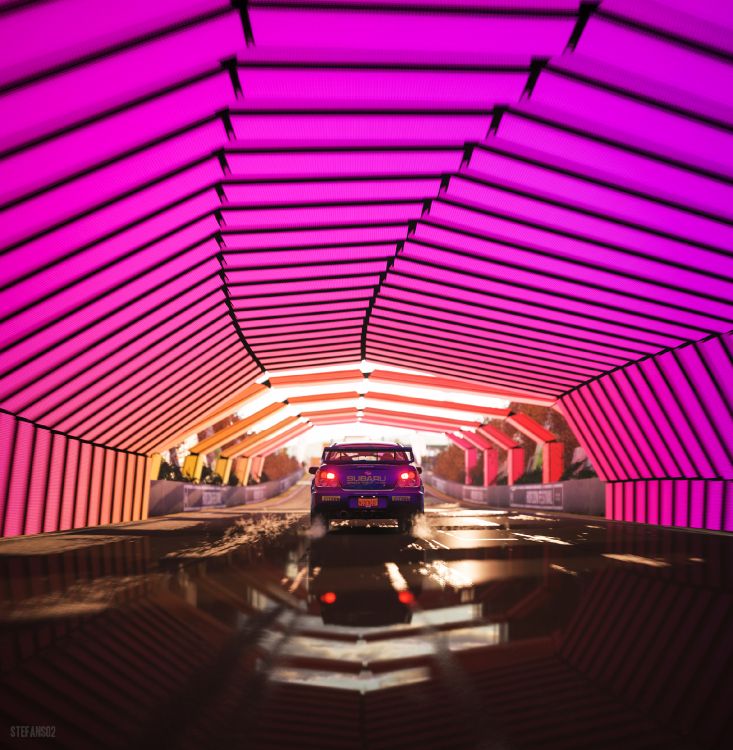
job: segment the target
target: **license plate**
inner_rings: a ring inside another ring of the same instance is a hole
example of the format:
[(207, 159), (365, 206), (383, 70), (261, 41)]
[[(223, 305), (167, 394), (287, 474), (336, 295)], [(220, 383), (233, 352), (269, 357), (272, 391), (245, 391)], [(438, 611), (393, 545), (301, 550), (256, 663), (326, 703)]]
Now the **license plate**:
[(357, 503), (357, 507), (370, 508), (374, 508), (378, 507), (378, 498), (358, 498)]

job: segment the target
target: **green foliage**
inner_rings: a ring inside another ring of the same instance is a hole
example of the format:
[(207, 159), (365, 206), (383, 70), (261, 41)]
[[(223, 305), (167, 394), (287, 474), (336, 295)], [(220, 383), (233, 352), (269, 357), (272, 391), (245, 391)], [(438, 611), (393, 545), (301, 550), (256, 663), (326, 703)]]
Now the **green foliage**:
[(542, 469), (540, 466), (539, 468), (527, 471), (520, 477), (516, 480), (516, 484), (538, 484), (542, 483)]
[(204, 466), (202, 471), (201, 480), (201, 484), (216, 485), (221, 485), (223, 482), (222, 477), (216, 473), (207, 466)]
[(482, 486), (484, 480), (483, 461), (478, 461), (476, 465), (471, 469), (470, 474), (471, 485), (476, 486)]
[(162, 460), (157, 478), (162, 480), (177, 481), (185, 481), (184, 477), (181, 471), (180, 467), (172, 465), (165, 461)]
[(561, 481), (573, 479), (597, 478), (597, 474), (590, 463), (585, 458), (584, 460), (578, 461), (568, 466), (561, 477)]

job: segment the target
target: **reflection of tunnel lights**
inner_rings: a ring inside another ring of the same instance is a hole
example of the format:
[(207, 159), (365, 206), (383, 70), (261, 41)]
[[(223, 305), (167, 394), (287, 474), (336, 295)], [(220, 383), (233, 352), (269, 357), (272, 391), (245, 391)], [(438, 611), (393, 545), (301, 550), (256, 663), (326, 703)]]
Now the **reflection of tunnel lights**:
[(469, 575), (464, 575), (461, 571), (450, 567), (443, 560), (436, 560), (420, 570), (423, 575), (427, 575), (434, 579), (444, 589), (447, 585), (455, 590), (469, 588), (474, 585), (473, 579)]
[(319, 597), (321, 601), (326, 604), (332, 604), (336, 602), (337, 597), (334, 592), (326, 592)]

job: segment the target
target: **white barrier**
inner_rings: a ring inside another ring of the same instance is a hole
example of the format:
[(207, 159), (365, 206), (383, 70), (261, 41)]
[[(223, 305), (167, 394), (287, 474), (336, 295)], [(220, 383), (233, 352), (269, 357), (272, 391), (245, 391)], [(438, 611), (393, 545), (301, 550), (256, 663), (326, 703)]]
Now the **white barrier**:
[(165, 480), (151, 480), (151, 487), (149, 511), (150, 516), (164, 515), (170, 513), (216, 507), (224, 507), (258, 502), (279, 495), (297, 482), (303, 475), (303, 469), (298, 470), (279, 480), (243, 487), (235, 487), (215, 485), (195, 484)]
[(440, 478), (429, 472), (425, 472), (423, 476), (425, 483), (440, 492), (460, 500), (502, 508), (527, 508), (553, 510), (601, 516), (605, 515), (605, 483), (595, 478), (572, 480), (551, 484), (520, 484), (511, 486), (499, 485), (484, 487), (465, 485)]

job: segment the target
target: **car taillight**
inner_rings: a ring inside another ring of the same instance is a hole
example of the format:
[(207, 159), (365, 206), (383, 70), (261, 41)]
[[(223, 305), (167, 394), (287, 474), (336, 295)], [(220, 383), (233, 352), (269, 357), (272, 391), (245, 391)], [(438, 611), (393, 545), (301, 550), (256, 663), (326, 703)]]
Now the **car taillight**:
[(413, 469), (404, 469), (399, 471), (397, 481), (397, 487), (415, 487), (420, 485), (420, 481), (418, 473)]
[(326, 592), (319, 597), (321, 601), (326, 604), (332, 604), (336, 602), (337, 596), (334, 592)]
[(315, 484), (319, 487), (334, 487), (338, 486), (337, 474), (331, 470), (325, 469), (319, 469), (315, 476)]

